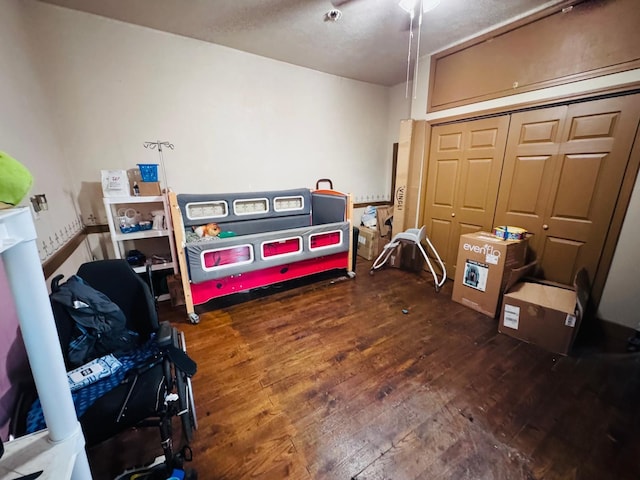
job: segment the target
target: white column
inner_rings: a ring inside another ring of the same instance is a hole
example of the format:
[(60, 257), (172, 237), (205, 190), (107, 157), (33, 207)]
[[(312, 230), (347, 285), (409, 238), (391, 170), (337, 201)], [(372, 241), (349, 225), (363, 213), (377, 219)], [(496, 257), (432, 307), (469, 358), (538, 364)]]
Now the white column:
[[(20, 209), (2, 224), (6, 237), (19, 239), (16, 243), (2, 253), (7, 276), (14, 300), (24, 342), (49, 433), (51, 442), (75, 441), (79, 433), (80, 425), (77, 419), (69, 387), (63, 358), (36, 243), (36, 232), (28, 209)], [(91, 475), (84, 447), (84, 439), (80, 433), (82, 440), (72, 478), (76, 480), (91, 480)], [(0, 231), (0, 242), (3, 236)]]

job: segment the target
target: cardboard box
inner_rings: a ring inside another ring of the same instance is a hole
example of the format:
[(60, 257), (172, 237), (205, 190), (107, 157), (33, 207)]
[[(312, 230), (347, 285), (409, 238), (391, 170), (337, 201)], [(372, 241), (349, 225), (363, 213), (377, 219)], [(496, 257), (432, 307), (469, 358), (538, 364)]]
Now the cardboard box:
[(169, 292), (172, 307), (178, 306), (185, 305), (185, 301), (183, 287), (180, 275), (168, 275), (167, 278), (167, 285)]
[(558, 285), (538, 280), (530, 280), (518, 283), (509, 289), (504, 295), (499, 326), (499, 332), (529, 343), (537, 345), (552, 352), (564, 355), (568, 354), (579, 329), (588, 298), (589, 286), (586, 270), (582, 269), (576, 275), (573, 286)]
[(386, 207), (380, 206), (376, 208), (376, 218), (377, 228), (379, 233), (381, 237), (390, 237), (393, 220), (393, 206), (388, 206)]
[(393, 192), (394, 198), (394, 224), (392, 230), (392, 235), (395, 235), (405, 230), (405, 225), (406, 209), (405, 200), (409, 178), (412, 138), (414, 124), (414, 120), (401, 120), (400, 125), (395, 176), (395, 192)]
[(159, 182), (139, 182), (137, 183), (139, 190), (140, 196), (159, 196), (162, 194)]
[(511, 270), (525, 265), (527, 249), (527, 240), (502, 240), (487, 232), (474, 232), (476, 233), (461, 235), (457, 259), (457, 263), (452, 296), (452, 300), (492, 317), (496, 317), (501, 296), (506, 286)]
[(357, 254), (362, 257), (368, 260), (374, 260), (379, 254), (379, 235), (377, 230), (367, 227), (361, 226), (359, 229), (358, 245)]

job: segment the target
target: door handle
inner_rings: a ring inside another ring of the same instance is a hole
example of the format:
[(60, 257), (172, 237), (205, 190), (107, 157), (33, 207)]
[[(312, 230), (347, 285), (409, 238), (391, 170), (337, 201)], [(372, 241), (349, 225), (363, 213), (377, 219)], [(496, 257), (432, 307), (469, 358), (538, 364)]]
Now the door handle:
[(542, 227), (545, 231), (549, 229), (549, 226), (546, 224), (545, 223)]
[(457, 215), (455, 213), (451, 213), (451, 217), (455, 217)]

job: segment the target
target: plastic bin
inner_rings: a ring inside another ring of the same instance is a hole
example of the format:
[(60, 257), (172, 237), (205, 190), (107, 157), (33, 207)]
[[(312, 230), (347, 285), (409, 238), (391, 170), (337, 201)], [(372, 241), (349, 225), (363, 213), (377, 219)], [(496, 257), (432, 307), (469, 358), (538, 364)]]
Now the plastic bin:
[(143, 182), (158, 182), (158, 164), (138, 164), (141, 176)]

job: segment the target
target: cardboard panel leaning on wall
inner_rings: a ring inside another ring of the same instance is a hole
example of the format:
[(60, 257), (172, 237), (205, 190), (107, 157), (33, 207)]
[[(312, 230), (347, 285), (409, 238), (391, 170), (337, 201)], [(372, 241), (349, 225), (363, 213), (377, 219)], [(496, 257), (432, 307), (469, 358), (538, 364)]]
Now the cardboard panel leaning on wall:
[(416, 121), (414, 125), (409, 162), (409, 172), (407, 182), (407, 191), (405, 205), (406, 209), (405, 216), (405, 230), (408, 228), (418, 228), (422, 226), (418, 221), (418, 214), (420, 207), (420, 193), (426, 144), (427, 140), (426, 134), (427, 130), (427, 123), (424, 121)]
[(411, 228), (416, 228), (422, 225), (417, 225), (420, 206), (420, 191), (422, 180), (422, 168), (424, 161), (427, 125), (426, 121), (402, 120), (400, 126), (400, 130), (397, 163), (395, 175), (394, 214), (392, 236)]
[(406, 212), (406, 198), (409, 173), (409, 167), (411, 152), (411, 142), (414, 125), (414, 120), (401, 120), (400, 127), (397, 161), (395, 176), (395, 189), (393, 203), (394, 201), (394, 218), (392, 232), (392, 236), (404, 231)]

